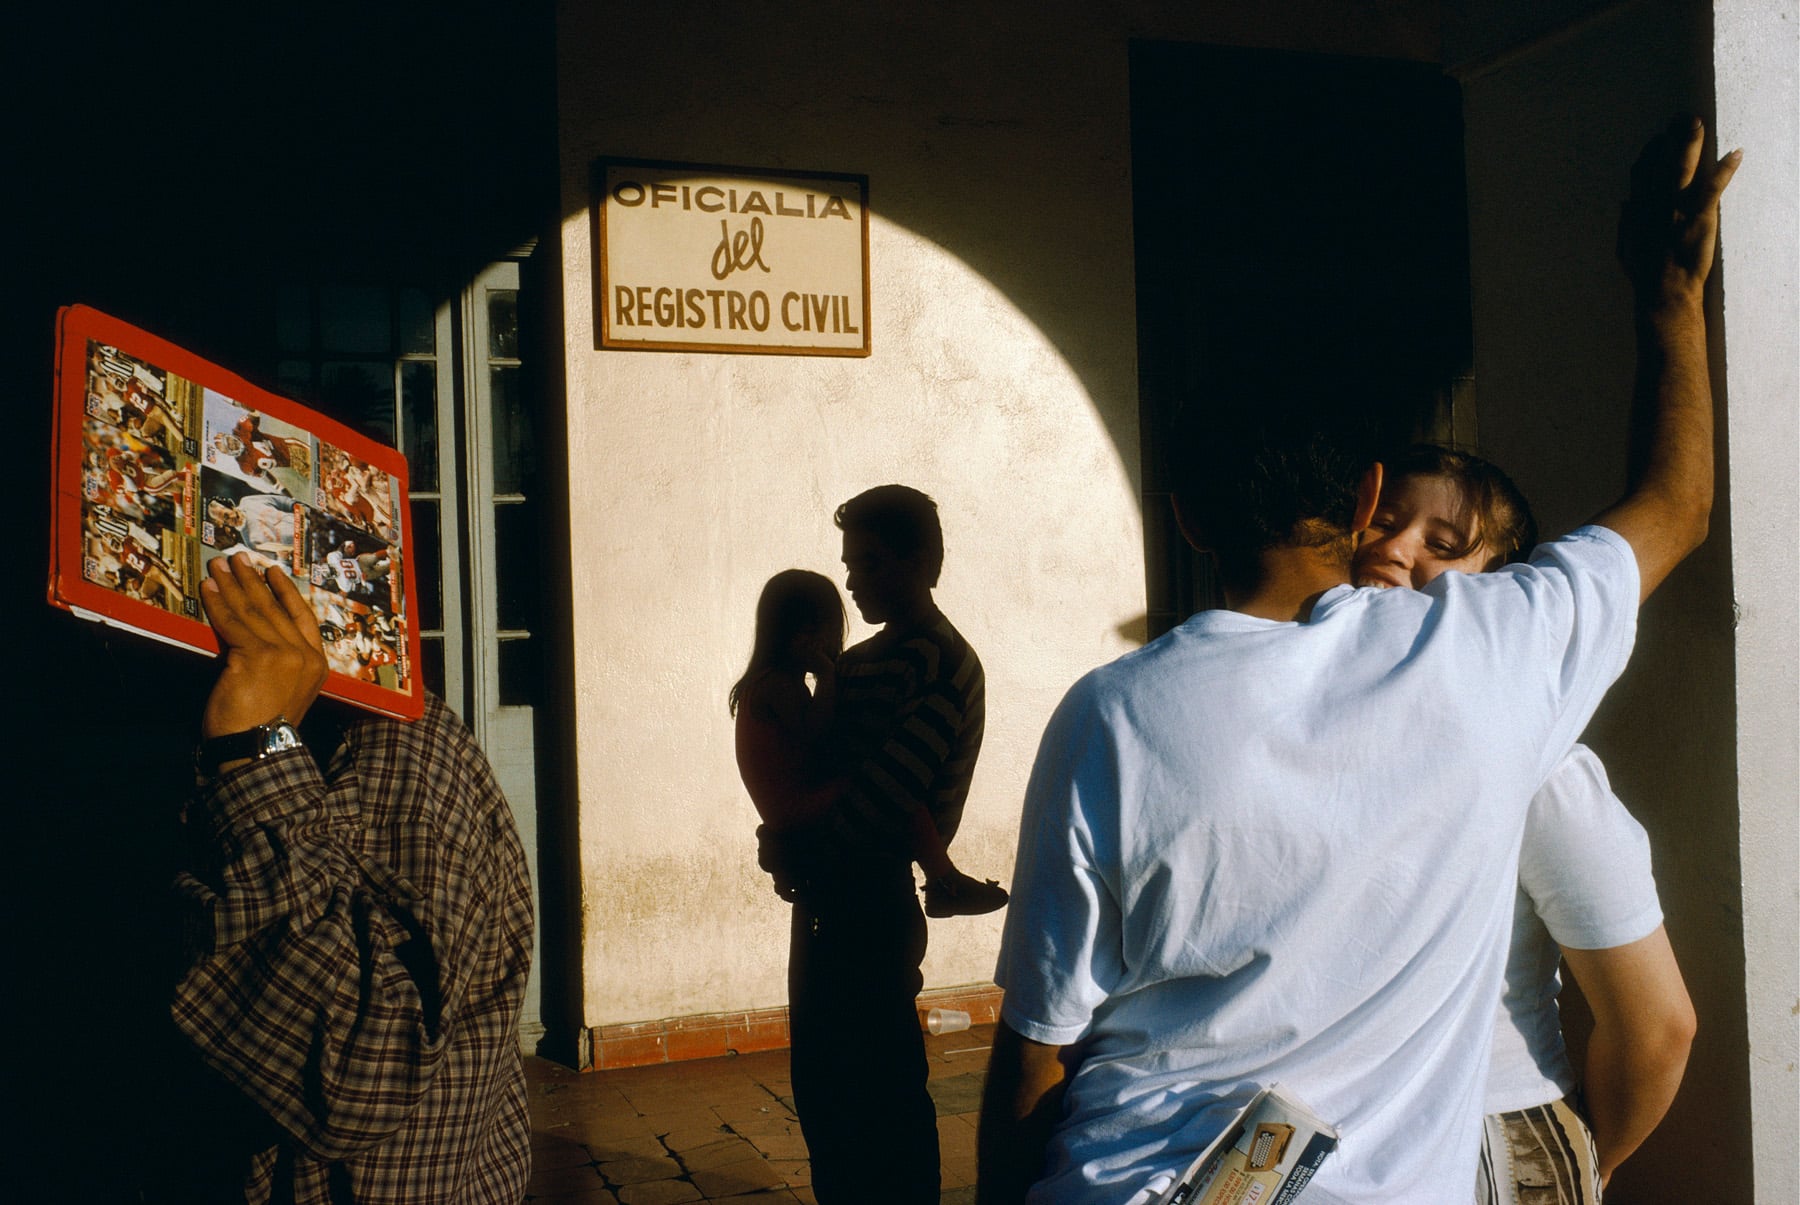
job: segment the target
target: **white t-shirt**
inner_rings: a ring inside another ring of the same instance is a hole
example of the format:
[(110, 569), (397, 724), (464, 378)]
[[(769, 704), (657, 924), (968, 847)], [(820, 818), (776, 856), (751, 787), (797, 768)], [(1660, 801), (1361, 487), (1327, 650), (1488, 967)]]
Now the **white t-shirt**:
[(1605, 770), (1592, 751), (1579, 743), (1559, 764), (1531, 802), (1524, 831), (1505, 985), (1496, 1025), (1485, 1107), (1489, 1114), (1525, 1109), (1563, 1098), (1577, 1082), (1565, 1050), (1558, 1007), (1560, 947), (1587, 950), (1609, 949), (1636, 941), (1652, 933), (1663, 920), (1653, 874), (1647, 833), (1610, 790)]
[(1423, 592), (1338, 588), (1324, 594), (1305, 624), (1213, 610), (1079, 681), (1049, 722), (1028, 787), (1012, 898), (997, 971), (1006, 1023), (1030, 1040), (1083, 1047), (1033, 1202), (1138, 1205), (1154, 1199), (1259, 1086), (1278, 1081), (1340, 1128), (1341, 1144), (1306, 1191), (1308, 1202), (1435, 1205), (1464, 1197), (1472, 1177), (1525, 809), (1624, 665), (1634, 636), (1639, 578), (1630, 548), (1615, 533), (1590, 526), (1537, 550), (1531, 563), (1476, 577), (1447, 573)]

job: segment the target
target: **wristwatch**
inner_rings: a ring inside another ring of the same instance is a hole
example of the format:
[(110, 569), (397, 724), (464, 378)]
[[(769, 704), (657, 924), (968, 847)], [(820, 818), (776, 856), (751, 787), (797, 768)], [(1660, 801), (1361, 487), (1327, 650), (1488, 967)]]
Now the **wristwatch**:
[(215, 776), (223, 763), (241, 759), (261, 760), (278, 753), (305, 747), (296, 727), (279, 715), (274, 721), (243, 731), (202, 740), (196, 749), (195, 766), (197, 772), (205, 776)]

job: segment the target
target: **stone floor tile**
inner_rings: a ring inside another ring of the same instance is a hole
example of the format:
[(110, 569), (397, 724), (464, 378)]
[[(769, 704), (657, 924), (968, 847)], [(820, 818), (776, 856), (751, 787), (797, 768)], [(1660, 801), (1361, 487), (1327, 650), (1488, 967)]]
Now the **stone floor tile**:
[(749, 1123), (772, 1117), (782, 1117), (789, 1111), (783, 1103), (760, 1088), (753, 1097), (716, 1101), (712, 1103), (712, 1111), (728, 1124)]
[(617, 1145), (623, 1148), (633, 1148), (645, 1142), (656, 1143), (659, 1129), (667, 1129), (658, 1125), (655, 1119), (633, 1114), (627, 1116), (609, 1115), (579, 1116), (553, 1131), (558, 1135), (591, 1147), (599, 1145)]
[(708, 1200), (786, 1186), (786, 1183), (767, 1161), (757, 1155), (750, 1158), (693, 1173), (689, 1178)]
[(526, 1199), (530, 1201), (541, 1201), (558, 1205), (619, 1205), (618, 1198), (610, 1191), (603, 1187), (561, 1193), (539, 1195), (529, 1192)]
[(584, 1134), (581, 1144), (596, 1162), (608, 1162), (631, 1158), (643, 1158), (654, 1159), (666, 1157), (669, 1152), (660, 1138), (650, 1134), (630, 1135), (608, 1135), (598, 1138)]
[(692, 1184), (684, 1180), (654, 1180), (620, 1187), (616, 1192), (621, 1205), (679, 1205), (703, 1200), (699, 1190)]
[(759, 1159), (763, 1157), (760, 1151), (747, 1140), (733, 1135), (727, 1135), (717, 1141), (703, 1145), (677, 1151), (678, 1160), (691, 1174), (735, 1163), (748, 1159)]
[(810, 1186), (810, 1162), (804, 1158), (796, 1160), (770, 1158), (769, 1163), (771, 1170), (793, 1189)]
[(556, 1138), (541, 1141), (535, 1134), (531, 1146), (532, 1167), (534, 1171), (545, 1171), (578, 1166), (591, 1163), (595, 1161), (584, 1146), (572, 1140)]
[(799, 1133), (798, 1121), (781, 1108), (777, 1107), (769, 1112), (729, 1123), (731, 1131), (746, 1137), (754, 1138), (767, 1135)]
[(682, 1099), (643, 1107), (643, 1114), (654, 1123), (652, 1127), (665, 1134), (674, 1130), (716, 1130), (723, 1122), (703, 1097), (687, 1097)]
[(979, 1112), (984, 1075), (973, 1072), (964, 1072), (957, 1075), (929, 1080), (927, 1086), (939, 1115)]
[[(671, 1205), (738, 1200), (748, 1205), (817, 1205), (810, 1187), (810, 1167), (793, 1109), (789, 1055), (781, 1049), (718, 1059), (576, 1074), (536, 1059), (527, 1059), (538, 1173), (574, 1173), (591, 1177), (546, 1180), (560, 1189), (554, 1196), (533, 1191), (531, 1199), (590, 1205)], [(937, 1110), (943, 1173), (942, 1205), (972, 1205), (974, 1124), (992, 1029), (927, 1038), (929, 1084)], [(707, 1166), (690, 1174), (668, 1152)], [(576, 1146), (597, 1161), (599, 1168), (577, 1162)], [(609, 1175), (610, 1193), (599, 1177)]]
[(766, 1158), (773, 1160), (805, 1160), (808, 1154), (803, 1137), (796, 1126), (791, 1133), (772, 1134), (749, 1136), (748, 1141)]
[(625, 1185), (654, 1180), (675, 1179), (681, 1176), (681, 1169), (672, 1158), (666, 1156), (659, 1158), (630, 1158), (600, 1163), (600, 1171), (607, 1181), (615, 1185)]
[(697, 1125), (691, 1124), (665, 1129), (659, 1136), (660, 1140), (669, 1150), (678, 1154), (729, 1139), (733, 1133), (724, 1123), (715, 1121), (710, 1124)]
[(553, 1194), (605, 1188), (599, 1170), (591, 1165), (540, 1170), (534, 1169), (529, 1181), (528, 1190), (532, 1195), (547, 1196)]

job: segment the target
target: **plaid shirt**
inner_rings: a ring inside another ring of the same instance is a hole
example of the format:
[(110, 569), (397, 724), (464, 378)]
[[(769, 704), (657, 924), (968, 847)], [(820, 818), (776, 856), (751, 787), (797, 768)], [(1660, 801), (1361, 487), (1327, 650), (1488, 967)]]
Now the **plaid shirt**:
[(177, 989), (173, 1018), (207, 1063), (277, 1123), (287, 1140), (255, 1157), (245, 1189), (247, 1202), (470, 1205), (521, 1201), (529, 1172), (529, 1125), (517, 1028), (529, 966), (533, 923), (526, 863), (508, 806), (471, 734), (440, 700), (432, 698), (416, 724), (366, 717), (349, 728), (325, 775), (306, 749), (282, 754), (233, 770), (211, 785), (188, 821), (210, 853), (210, 866), (180, 876), (176, 887), (192, 907), (197, 956)]

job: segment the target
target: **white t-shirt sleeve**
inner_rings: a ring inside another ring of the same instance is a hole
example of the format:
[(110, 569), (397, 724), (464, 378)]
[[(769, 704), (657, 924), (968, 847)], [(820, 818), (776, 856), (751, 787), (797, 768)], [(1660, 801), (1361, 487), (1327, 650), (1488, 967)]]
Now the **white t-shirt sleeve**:
[[(1549, 678), (1551, 727), (1543, 746), (1538, 776), (1545, 778), (1580, 736), (1606, 692), (1626, 666), (1635, 639), (1640, 579), (1634, 554), (1624, 539), (1610, 529), (1589, 525), (1537, 547), (1527, 565), (1512, 565), (1483, 579), (1505, 578), (1530, 597), (1536, 630), (1533, 638), (1559, 651)], [(1528, 656), (1529, 649), (1521, 646), (1519, 656)]]
[(1653, 875), (1648, 835), (1611, 791), (1604, 768), (1592, 751), (1577, 744), (1550, 775), (1531, 803), (1521, 852), (1520, 883), (1552, 938), (1562, 947), (1587, 950), (1608, 949), (1634, 942), (1650, 934), (1663, 919)]
[(1107, 835), (1096, 835), (1090, 817), (1116, 815), (1120, 787), (1116, 755), (1094, 703), (1091, 677), (1076, 684), (1053, 716), (1043, 736), (1026, 793), (1009, 910), (994, 979), (1005, 990), (1002, 1018), (1025, 1038), (1052, 1045), (1070, 1045), (1089, 1033), (1094, 1015), (1122, 976), (1121, 929), (1117, 895), (1101, 870), (1116, 843)]

